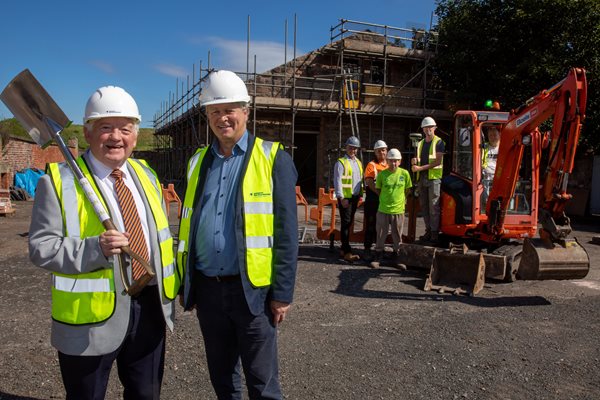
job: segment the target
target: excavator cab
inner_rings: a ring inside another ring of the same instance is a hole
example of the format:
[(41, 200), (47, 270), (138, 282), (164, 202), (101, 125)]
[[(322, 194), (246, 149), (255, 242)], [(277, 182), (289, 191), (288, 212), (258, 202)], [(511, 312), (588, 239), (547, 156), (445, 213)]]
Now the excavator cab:
[[(487, 200), (494, 183), (494, 169), (489, 168), (492, 156), (497, 157), (489, 149), (488, 139), (491, 131), (495, 130), (502, 140), (501, 132), (509, 117), (509, 113), (496, 111), (459, 111), (455, 115), (453, 136), (446, 159), (450, 158), (451, 173), (442, 180), (441, 204), (442, 202), (441, 231), (448, 236), (469, 239), (479, 239), (485, 242), (498, 242), (486, 228), (489, 218), (487, 211)], [(537, 136), (529, 146), (525, 148), (519, 169), (519, 175), (515, 188), (514, 194), (506, 211), (506, 224), (511, 227), (509, 232), (502, 239), (522, 238), (534, 235), (537, 224), (537, 208), (532, 206), (537, 200), (537, 195), (533, 190), (538, 177), (538, 165), (534, 164), (533, 154), (539, 150), (540, 141)]]

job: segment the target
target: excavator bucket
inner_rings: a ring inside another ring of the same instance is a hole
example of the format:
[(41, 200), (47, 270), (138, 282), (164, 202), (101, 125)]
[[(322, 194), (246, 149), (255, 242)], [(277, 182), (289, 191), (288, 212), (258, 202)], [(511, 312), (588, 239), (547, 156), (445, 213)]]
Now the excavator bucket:
[(590, 266), (589, 256), (584, 248), (574, 239), (565, 240), (564, 246), (541, 239), (536, 238), (534, 239), (525, 239), (523, 246), (523, 250), (517, 276), (519, 279), (528, 280), (549, 280), (578, 279), (583, 278), (588, 274)]
[(482, 253), (469, 253), (467, 246), (463, 244), (461, 247), (452, 245), (449, 250), (435, 252), (430, 272), (424, 287), (424, 291), (436, 290), (441, 293), (446, 292), (450, 292), (457, 294), (475, 295), (482, 290), (485, 282), (485, 265)]

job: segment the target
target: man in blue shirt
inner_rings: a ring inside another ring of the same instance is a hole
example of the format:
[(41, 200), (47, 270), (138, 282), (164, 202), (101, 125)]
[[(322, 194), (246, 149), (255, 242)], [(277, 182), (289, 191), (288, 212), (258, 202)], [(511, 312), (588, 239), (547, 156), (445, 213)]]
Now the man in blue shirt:
[(244, 82), (231, 71), (216, 71), (209, 75), (200, 98), (216, 140), (210, 147), (199, 150), (189, 162), (188, 183), (180, 228), (178, 258), (186, 267), (184, 282), (184, 307), (189, 310), (195, 306), (203, 336), (211, 382), (219, 399), (242, 399), (240, 361), (244, 371), (249, 397), (253, 399), (282, 399), (278, 375), (276, 327), (285, 319), (293, 297), (298, 249), (295, 189), (297, 174), (292, 160), (279, 143), (265, 141), (247, 132), (249, 96)]

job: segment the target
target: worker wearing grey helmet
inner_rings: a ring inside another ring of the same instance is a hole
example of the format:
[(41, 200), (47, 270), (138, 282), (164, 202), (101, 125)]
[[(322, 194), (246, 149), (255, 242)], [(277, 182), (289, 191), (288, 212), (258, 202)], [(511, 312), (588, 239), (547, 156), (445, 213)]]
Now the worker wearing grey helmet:
[(353, 253), (349, 242), (350, 228), (353, 223), (356, 210), (359, 200), (362, 195), (362, 185), (363, 169), (361, 161), (356, 157), (357, 153), (360, 148), (360, 143), (358, 137), (350, 136), (345, 143), (346, 155), (338, 159), (334, 168), (334, 182), (335, 194), (338, 201), (338, 205), (341, 223), (341, 229), (342, 255), (344, 260), (351, 263), (360, 259), (358, 255)]

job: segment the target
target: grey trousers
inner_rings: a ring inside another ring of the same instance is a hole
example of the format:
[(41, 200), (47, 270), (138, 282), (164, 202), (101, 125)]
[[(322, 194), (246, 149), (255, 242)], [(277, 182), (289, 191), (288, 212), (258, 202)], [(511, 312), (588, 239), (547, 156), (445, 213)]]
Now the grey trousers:
[(441, 180), (439, 179), (432, 180), (426, 179), (420, 179), (418, 184), (420, 205), (426, 228), (426, 232), (436, 234), (439, 232), (440, 222), (440, 198)]
[(391, 227), (391, 231), (393, 242), (393, 249), (395, 253), (399, 251), (399, 246), (402, 242), (402, 236), (404, 220), (404, 214), (385, 214), (377, 211), (376, 223), (377, 239), (375, 251), (378, 252), (383, 252), (385, 247), (385, 243), (388, 233), (388, 227)]

